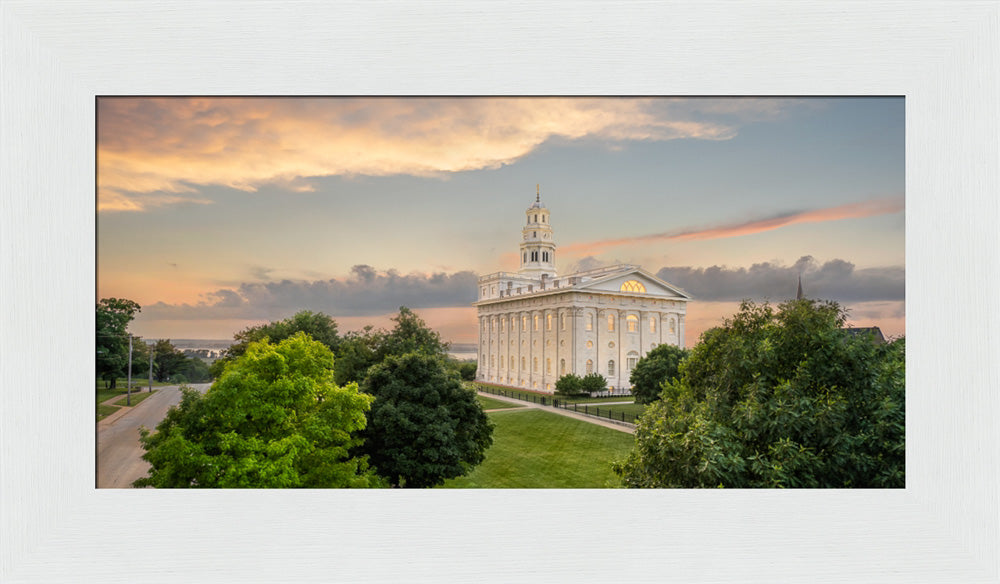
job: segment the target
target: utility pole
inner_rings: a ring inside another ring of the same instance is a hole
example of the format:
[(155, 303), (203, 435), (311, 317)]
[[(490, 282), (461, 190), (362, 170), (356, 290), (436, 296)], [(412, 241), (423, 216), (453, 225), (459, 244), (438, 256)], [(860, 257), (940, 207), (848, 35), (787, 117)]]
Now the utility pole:
[(154, 350), (153, 352), (154, 345), (152, 341), (149, 345), (149, 392), (151, 393), (152, 389), (153, 373), (153, 364)]
[(130, 406), (131, 373), (132, 363), (133, 339), (131, 334), (129, 334), (129, 355), (128, 364), (127, 387), (127, 401), (126, 405)]

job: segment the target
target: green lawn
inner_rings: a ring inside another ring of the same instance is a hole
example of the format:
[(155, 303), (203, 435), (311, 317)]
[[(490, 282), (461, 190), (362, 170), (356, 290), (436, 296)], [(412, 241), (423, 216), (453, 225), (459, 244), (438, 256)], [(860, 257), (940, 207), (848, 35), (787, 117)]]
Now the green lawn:
[(621, 402), (634, 402), (634, 396), (628, 395), (623, 395), (619, 396), (592, 397), (586, 396), (565, 398), (567, 397), (554, 396), (561, 402), (570, 403), (582, 403)]
[[(137, 388), (143, 388), (148, 389), (149, 385), (148, 377), (140, 377), (142, 378), (132, 377), (132, 386), (134, 391)], [(107, 391), (105, 388), (105, 381), (97, 378), (95, 386), (97, 391)], [(127, 378), (122, 377), (117, 380), (117, 386), (124, 391), (124, 389), (127, 383)], [(153, 388), (175, 384), (168, 382), (162, 382), (154, 380), (153, 383)]]
[(130, 406), (133, 407), (157, 391), (155, 388), (151, 394), (148, 390), (140, 393), (132, 392), (131, 396), (127, 396), (122, 397), (113, 404), (120, 406), (125, 406), (126, 402), (130, 402)]
[(477, 395), (476, 398), (484, 410), (510, 408), (525, 407), (521, 405), (487, 397), (481, 395)]
[(493, 446), (487, 451), (486, 460), (466, 476), (446, 481), (444, 488), (599, 488), (620, 486), (620, 481), (611, 468), (611, 461), (624, 459), (633, 447), (633, 435), (545, 411), (530, 409), (488, 413), (495, 425)]
[[(582, 413), (584, 412), (584, 405), (586, 405), (588, 413), (604, 417), (608, 417), (608, 410), (614, 412), (613, 418), (617, 419), (621, 412), (626, 412), (626, 421), (629, 421), (631, 416), (638, 416), (642, 414), (648, 406), (645, 404), (630, 403), (626, 404), (603, 405), (587, 403), (588, 404), (578, 403), (575, 410)], [(572, 406), (565, 409), (573, 410)], [(612, 402), (618, 400), (607, 400)]]
[(109, 405), (98, 405), (97, 410), (96, 421), (99, 421), (118, 410), (119, 409), (117, 406)]
[[(114, 390), (101, 390), (96, 392), (96, 403), (100, 404), (117, 396), (126, 396), (127, 394), (126, 388), (123, 386)], [(133, 387), (131, 392), (133, 397), (141, 393), (149, 393), (148, 385), (143, 387)]]

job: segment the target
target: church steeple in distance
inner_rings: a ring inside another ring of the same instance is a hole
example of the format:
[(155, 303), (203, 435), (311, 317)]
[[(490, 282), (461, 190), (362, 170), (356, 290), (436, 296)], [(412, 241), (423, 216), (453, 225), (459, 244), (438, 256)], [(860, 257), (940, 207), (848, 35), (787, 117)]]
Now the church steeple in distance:
[(540, 200), (540, 185), (536, 185), (536, 200), (526, 211), (526, 223), (522, 230), (522, 239), (520, 245), (520, 252), (521, 260), (519, 273), (534, 278), (540, 278), (544, 274), (551, 278), (556, 276), (554, 258), (556, 246), (550, 221), (549, 211)]
[(799, 274), (798, 279), (798, 287), (796, 296), (796, 300), (800, 300), (804, 298), (801, 281), (801, 274)]

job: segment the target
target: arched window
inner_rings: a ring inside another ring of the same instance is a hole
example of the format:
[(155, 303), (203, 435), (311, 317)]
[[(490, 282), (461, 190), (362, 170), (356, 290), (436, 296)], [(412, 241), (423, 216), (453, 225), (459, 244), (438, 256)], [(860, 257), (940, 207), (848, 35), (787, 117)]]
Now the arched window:
[(566, 324), (567, 322), (566, 313), (562, 313), (561, 316), (560, 320), (561, 330), (566, 330)]
[(609, 313), (607, 319), (608, 328), (608, 332), (614, 332), (615, 328), (615, 315)]
[(639, 357), (638, 353), (635, 351), (630, 351), (627, 355), (627, 367), (628, 371), (632, 371), (637, 364)]
[(593, 317), (592, 313), (587, 315), (586, 324), (586, 330), (590, 332), (593, 328)]
[(615, 374), (615, 361), (613, 360), (609, 360), (608, 363), (608, 375), (610, 376), (614, 376)]
[(528, 255), (527, 252), (524, 252), (523, 257), (523, 262), (526, 263), (527, 263), (528, 259)]
[(500, 328), (501, 332), (505, 332), (506, 328), (506, 318), (501, 317), (500, 322)]
[(527, 331), (527, 317), (526, 315), (522, 315), (522, 331)]
[(629, 280), (624, 282), (623, 282), (620, 288), (620, 291), (625, 292), (646, 293), (646, 289), (642, 283), (636, 280)]
[(586, 374), (589, 374), (588, 375), (593, 373), (593, 361), (589, 359), (588, 359), (586, 363)]
[(515, 360), (514, 356), (510, 356), (509, 361), (510, 365), (509, 366), (512, 371), (515, 367)]
[(627, 326), (628, 332), (638, 332), (638, 317), (630, 314), (626, 317), (627, 322)]
[(674, 333), (675, 331), (675, 322), (674, 318), (670, 318), (669, 323), (669, 329), (670, 333)]
[(494, 366), (494, 355), (490, 355), (490, 368), (493, 368)]
[(524, 370), (526, 369), (526, 357), (522, 356), (521, 359), (521, 369)]
[(593, 348), (593, 342), (588, 340), (586, 343), (586, 348), (590, 349)]
[(547, 374), (551, 374), (551, 358), (546, 358), (546, 372)]
[(560, 363), (560, 375), (565, 375), (566, 373), (566, 360), (561, 358)]
[(550, 313), (546, 315), (546, 330), (551, 331), (552, 327), (553, 315)]
[(533, 370), (534, 372), (538, 372), (538, 359), (539, 358), (535, 357), (533, 359)]
[(533, 330), (538, 332), (539, 328), (539, 314), (538, 316), (537, 314), (533, 316)]
[(649, 327), (650, 333), (655, 333), (656, 331), (656, 321), (655, 317), (650, 317), (649, 322)]

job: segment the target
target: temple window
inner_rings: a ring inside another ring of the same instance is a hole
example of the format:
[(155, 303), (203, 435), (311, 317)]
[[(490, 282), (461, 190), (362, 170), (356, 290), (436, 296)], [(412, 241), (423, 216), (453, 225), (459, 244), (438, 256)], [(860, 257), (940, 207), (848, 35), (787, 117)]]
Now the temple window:
[(636, 280), (628, 280), (621, 285), (620, 291), (624, 292), (628, 292), (645, 293), (646, 289), (642, 283)]

